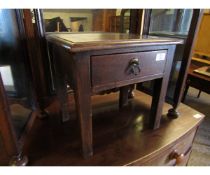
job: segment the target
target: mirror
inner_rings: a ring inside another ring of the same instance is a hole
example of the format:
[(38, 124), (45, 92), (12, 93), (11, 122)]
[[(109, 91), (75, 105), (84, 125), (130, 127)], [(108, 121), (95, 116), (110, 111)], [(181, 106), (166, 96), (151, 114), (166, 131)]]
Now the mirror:
[[(41, 14), (43, 23), (42, 28), (44, 28), (45, 32), (112, 32), (129, 33), (130, 21), (130, 11), (132, 10), (126, 9), (42, 9)], [(52, 62), (49, 54), (48, 61), (47, 59), (49, 67), (46, 69), (49, 70), (48, 75), (51, 81), (49, 86), (52, 93), (55, 93), (54, 74), (54, 69), (52, 66)]]
[(105, 32), (118, 32), (127, 33), (129, 32), (130, 16), (130, 10), (126, 9), (71, 9), (43, 9), (43, 15), (45, 30), (47, 32), (98, 32), (96, 31)]
[(21, 35), (19, 30), (19, 26), (17, 18), (17, 11), (12, 9), (0, 9), (0, 71), (5, 91), (6, 91), (12, 117), (12, 121), (18, 138), (20, 137), (29, 118), (32, 112), (33, 101), (32, 100), (31, 80), (29, 70), (30, 70), (29, 66), (30, 66), (26, 59), (27, 54), (23, 48), (23, 42), (21, 39)]
[[(152, 9), (151, 12), (149, 27), (149, 35), (167, 37), (173, 37), (182, 39), (185, 41), (188, 35), (189, 30), (191, 23), (193, 11), (193, 9)], [(172, 103), (173, 103), (173, 100), (175, 92), (176, 85), (178, 78), (182, 61), (183, 57), (183, 52), (185, 47), (185, 43), (183, 44), (177, 45), (176, 48), (173, 63), (171, 72), (169, 82), (166, 98), (167, 102)], [(153, 81), (148, 81), (150, 82), (143, 83), (143, 85), (141, 85), (141, 89), (142, 89), (149, 93), (152, 93)]]
[(189, 30), (191, 20), (192, 16), (192, 9), (153, 9), (151, 15), (150, 25), (149, 32), (151, 35), (154, 34), (177, 35), (187, 35)]

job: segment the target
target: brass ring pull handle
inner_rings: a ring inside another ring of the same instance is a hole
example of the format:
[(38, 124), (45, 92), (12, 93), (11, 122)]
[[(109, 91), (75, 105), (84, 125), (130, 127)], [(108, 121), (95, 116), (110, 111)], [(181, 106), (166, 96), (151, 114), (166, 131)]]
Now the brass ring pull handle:
[(141, 70), (139, 66), (139, 62), (138, 58), (132, 58), (134, 59), (130, 60), (129, 65), (129, 73), (136, 75), (138, 75), (139, 74)]
[(174, 150), (169, 156), (169, 160), (171, 160), (175, 159), (176, 160), (176, 164), (174, 165), (177, 165), (181, 163), (184, 159), (185, 155), (183, 154), (178, 154), (177, 150)]

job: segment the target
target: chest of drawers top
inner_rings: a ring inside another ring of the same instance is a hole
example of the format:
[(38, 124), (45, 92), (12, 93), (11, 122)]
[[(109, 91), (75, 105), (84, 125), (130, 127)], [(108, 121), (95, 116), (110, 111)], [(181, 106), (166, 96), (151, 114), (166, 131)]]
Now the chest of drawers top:
[(113, 49), (117, 48), (130, 47), (144, 46), (171, 45), (182, 44), (184, 40), (173, 38), (169, 38), (150, 36), (143, 35), (139, 35), (120, 33), (109, 33), (99, 32), (85, 33), (87, 32), (79, 33), (71, 33), (65, 32), (67, 33), (48, 33), (46, 36), (47, 40), (51, 42), (55, 43), (64, 47), (69, 48), (70, 52), (90, 51), (93, 50)]

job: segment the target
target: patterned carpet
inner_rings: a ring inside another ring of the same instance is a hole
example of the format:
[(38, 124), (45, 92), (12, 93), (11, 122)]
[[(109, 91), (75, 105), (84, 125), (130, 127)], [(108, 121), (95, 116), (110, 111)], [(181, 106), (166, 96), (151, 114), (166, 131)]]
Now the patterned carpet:
[(206, 115), (206, 116), (203, 122), (199, 128), (193, 144), (192, 151), (188, 164), (188, 166), (210, 166), (210, 95), (206, 94), (207, 93), (202, 92), (200, 97), (198, 98), (197, 99), (198, 90), (193, 88), (190, 88), (188, 92), (188, 94), (184, 103), (197, 110), (202, 113)]

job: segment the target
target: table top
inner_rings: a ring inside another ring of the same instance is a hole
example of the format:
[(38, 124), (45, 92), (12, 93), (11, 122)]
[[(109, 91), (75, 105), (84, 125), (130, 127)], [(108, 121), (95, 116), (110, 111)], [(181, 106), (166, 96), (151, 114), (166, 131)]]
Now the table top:
[[(163, 115), (160, 128), (156, 130), (147, 129), (144, 123), (149, 116), (152, 97), (139, 91), (135, 91), (135, 98), (129, 102), (129, 105), (122, 110), (124, 111), (119, 111), (118, 104), (119, 93), (113, 93), (105, 95), (92, 96), (93, 120), (93, 131), (94, 135), (93, 139), (94, 145), (94, 156), (89, 159), (85, 159), (81, 156), (80, 151), (79, 131), (76, 119), (64, 124), (60, 122), (59, 109), (59, 103), (55, 101), (46, 109), (50, 114), (52, 116), (48, 122), (37, 121), (38, 131), (36, 126), (32, 132), (32, 143), (29, 150), (30, 162), (31, 165), (46, 165), (50, 166), (61, 165), (69, 165), (74, 166), (78, 165), (83, 166), (89, 165), (96, 166), (113, 165), (117, 166), (122, 165), (126, 165), (136, 160), (141, 160), (145, 159), (152, 154), (155, 154), (162, 149), (166, 149), (171, 146), (179, 139), (193, 129), (197, 127), (204, 117), (204, 115), (184, 104), (180, 104), (178, 109), (180, 113), (180, 117), (176, 119), (168, 119), (165, 115), (172, 106), (166, 103), (165, 102), (163, 110)], [(70, 113), (74, 116), (74, 99), (73, 95), (69, 95)]]
[(138, 35), (122, 33), (114, 33), (96, 32), (86, 33), (88, 32), (76, 33), (71, 33), (67, 32), (57, 33), (53, 32), (55, 33), (47, 33), (46, 36), (47, 40), (62, 45), (67, 48), (69, 48), (72, 52), (81, 51), (94, 50), (112, 48), (129, 47), (138, 46), (159, 45), (169, 45), (182, 44), (183, 40), (182, 39), (170, 38), (151, 36), (142, 35)]
[(199, 68), (200, 67), (202, 66), (198, 66), (192, 63), (191, 62), (188, 72), (188, 76), (192, 76), (203, 80), (208, 81), (210, 82), (210, 77), (196, 73), (195, 74), (194, 70)]

